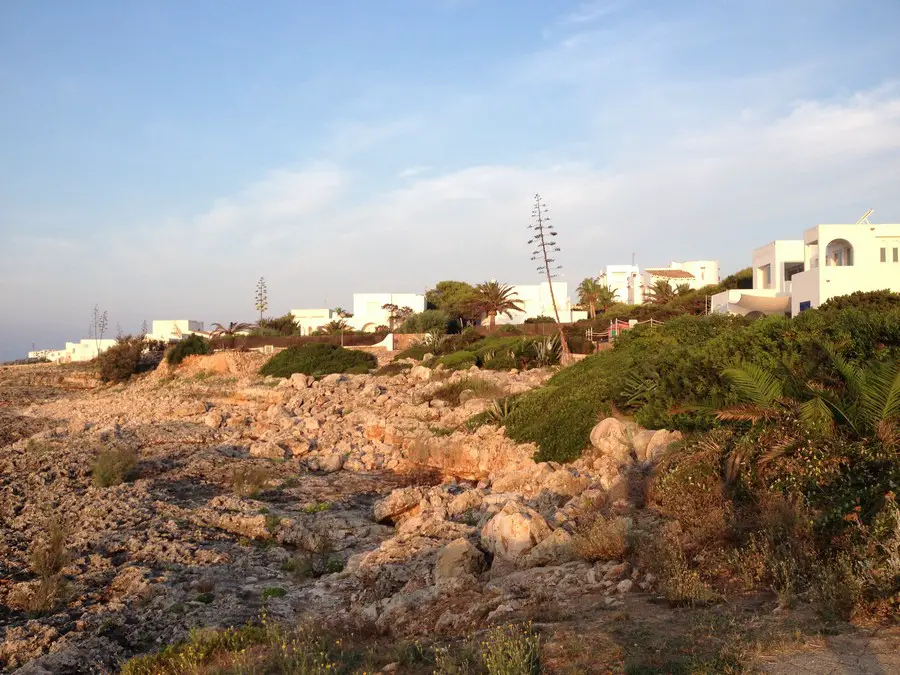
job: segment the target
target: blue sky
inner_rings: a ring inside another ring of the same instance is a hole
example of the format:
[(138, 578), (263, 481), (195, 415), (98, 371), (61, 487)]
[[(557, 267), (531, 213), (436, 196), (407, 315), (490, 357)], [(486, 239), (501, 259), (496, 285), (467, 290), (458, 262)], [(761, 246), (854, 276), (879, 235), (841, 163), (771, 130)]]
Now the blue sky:
[(776, 238), (792, 238), (818, 222), (852, 222), (871, 206), (877, 222), (900, 222), (900, 3), (893, 0), (733, 0), (546, 2), (519, 0), (410, 0), (306, 2), (212, 0), (137, 2), (7, 0), (0, 13), (0, 360), (83, 336), (96, 302), (127, 332), (154, 318), (196, 318), (208, 322), (252, 319), (254, 282), (263, 275), (268, 279), (271, 314), (308, 306), (349, 305), (352, 291), (421, 291), (443, 278), (535, 282), (525, 239), (532, 194), (541, 191), (560, 231), (565, 277), (572, 285), (612, 263), (664, 264), (673, 259), (718, 258), (726, 274), (749, 263), (750, 249)]

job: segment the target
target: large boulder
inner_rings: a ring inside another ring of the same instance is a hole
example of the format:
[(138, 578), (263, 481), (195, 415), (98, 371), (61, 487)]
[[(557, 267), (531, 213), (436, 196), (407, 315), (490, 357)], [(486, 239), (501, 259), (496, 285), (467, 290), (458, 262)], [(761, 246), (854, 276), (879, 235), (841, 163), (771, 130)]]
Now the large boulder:
[(395, 489), (391, 494), (375, 503), (373, 507), (373, 519), (380, 523), (398, 523), (405, 519), (413, 516), (421, 510), (420, 504), (425, 497), (424, 489), (417, 487)]
[(481, 532), (482, 546), (489, 552), (509, 562), (515, 562), (551, 534), (551, 528), (538, 512), (524, 505), (509, 500), (504, 508), (487, 522)]
[(255, 458), (275, 459), (282, 460), (290, 457), (290, 451), (283, 448), (275, 443), (266, 441), (259, 441), (251, 444), (249, 451), (249, 456)]
[(629, 447), (631, 446), (633, 436), (640, 431), (640, 427), (636, 424), (632, 422), (624, 422), (615, 418), (610, 417), (600, 421), (592, 430), (590, 436), (591, 444), (598, 449), (603, 449), (610, 444), (602, 444), (601, 442), (608, 439), (614, 440)]
[(521, 568), (527, 568), (551, 565), (557, 565), (571, 561), (577, 558), (575, 553), (571, 534), (562, 528), (558, 528), (517, 561), (517, 566)]
[(550, 474), (543, 482), (541, 486), (542, 491), (566, 497), (573, 497), (584, 491), (588, 486), (590, 481), (587, 477), (577, 476), (567, 469), (561, 468)]
[(309, 388), (310, 384), (310, 379), (306, 374), (300, 373), (295, 373), (290, 376), (290, 381), (291, 386), (296, 389), (301, 390)]
[(417, 381), (427, 381), (431, 380), (433, 373), (431, 369), (421, 365), (417, 365), (410, 370), (409, 375), (410, 379)]
[(643, 454), (638, 453), (638, 458), (644, 461), (653, 461), (661, 454), (668, 450), (671, 445), (680, 441), (683, 439), (683, 434), (679, 431), (672, 431), (663, 429), (654, 432)]
[(458, 538), (443, 547), (438, 553), (434, 569), (434, 577), (436, 582), (468, 575), (476, 575), (484, 569), (485, 563), (483, 554), (467, 538)]
[(346, 458), (344, 454), (340, 453), (333, 453), (320, 458), (319, 457), (318, 466), (319, 470), (325, 473), (333, 473), (342, 469)]

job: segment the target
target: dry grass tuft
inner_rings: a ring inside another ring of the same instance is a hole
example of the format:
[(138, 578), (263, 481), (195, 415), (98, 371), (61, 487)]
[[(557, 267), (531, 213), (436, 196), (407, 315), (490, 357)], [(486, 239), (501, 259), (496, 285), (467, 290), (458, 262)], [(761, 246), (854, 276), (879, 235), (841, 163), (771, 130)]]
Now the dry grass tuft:
[(138, 454), (134, 449), (118, 447), (110, 447), (101, 451), (94, 463), (92, 470), (94, 484), (99, 487), (109, 487), (118, 485), (134, 477), (134, 472), (138, 462)]
[(598, 561), (621, 560), (625, 557), (629, 547), (629, 535), (631, 528), (631, 520), (623, 517), (616, 517), (610, 518), (599, 514), (591, 523), (576, 533), (573, 542), (577, 555), (588, 561)]
[(240, 497), (255, 498), (262, 492), (271, 476), (267, 468), (260, 466), (242, 466), (234, 467), (230, 476), (230, 482), (235, 494)]

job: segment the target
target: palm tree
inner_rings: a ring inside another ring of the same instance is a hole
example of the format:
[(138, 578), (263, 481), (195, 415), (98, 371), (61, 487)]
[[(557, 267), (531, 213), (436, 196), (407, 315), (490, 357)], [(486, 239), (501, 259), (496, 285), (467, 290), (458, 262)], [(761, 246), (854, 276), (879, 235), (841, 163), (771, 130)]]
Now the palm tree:
[(343, 336), (344, 331), (351, 329), (348, 323), (342, 319), (338, 320), (333, 320), (317, 329), (316, 333), (320, 335), (335, 335), (340, 334)]
[(488, 316), (491, 329), (495, 327), (497, 314), (503, 314), (512, 319), (512, 311), (523, 312), (524, 308), (519, 301), (515, 299), (518, 295), (511, 286), (493, 280), (479, 284), (475, 287), (476, 293), (476, 303), (481, 311)]
[[(900, 362), (878, 362), (862, 367), (851, 364), (839, 356), (829, 347), (824, 347), (840, 377), (838, 386), (826, 386), (821, 383), (801, 380), (788, 373), (780, 375), (751, 363), (743, 363), (723, 371), (723, 376), (730, 382), (732, 391), (740, 401), (735, 405), (719, 407), (714, 411), (717, 419), (725, 421), (734, 420), (755, 422), (782, 417), (794, 417), (809, 427), (817, 428), (828, 433), (841, 426), (858, 438), (873, 437), (890, 447), (900, 444)], [(697, 408), (710, 410), (705, 405)]]
[(390, 331), (394, 331), (393, 330), (398, 319), (399, 307), (395, 304), (391, 303), (387, 303), (382, 306), (382, 309), (388, 312), (388, 326)]
[(210, 335), (213, 339), (217, 337), (231, 340), (232, 349), (237, 335), (250, 330), (254, 327), (253, 324), (245, 322), (230, 322), (227, 328), (219, 323), (214, 323), (213, 326), (214, 329)]
[(598, 292), (595, 302), (596, 307), (604, 312), (605, 312), (614, 304), (616, 304), (617, 300), (615, 292), (607, 287), (603, 286)]
[(690, 284), (686, 283), (681, 283), (676, 286), (675, 290), (675, 294), (680, 297), (686, 295), (691, 292)]
[(671, 301), (675, 296), (675, 292), (668, 280), (658, 279), (648, 288), (647, 295), (648, 300), (653, 304), (665, 304)]
[(587, 307), (589, 319), (596, 318), (596, 311), (598, 295), (605, 287), (595, 278), (585, 278), (578, 287), (577, 290), (580, 304)]

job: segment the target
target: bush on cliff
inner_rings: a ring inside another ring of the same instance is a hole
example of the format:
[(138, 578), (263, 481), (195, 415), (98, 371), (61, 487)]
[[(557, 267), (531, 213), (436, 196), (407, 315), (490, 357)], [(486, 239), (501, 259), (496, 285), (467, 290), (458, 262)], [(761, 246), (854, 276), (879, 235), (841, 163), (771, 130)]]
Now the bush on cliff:
[(199, 335), (192, 334), (178, 342), (169, 348), (166, 354), (166, 361), (172, 366), (180, 364), (187, 356), (194, 355), (203, 355), (208, 354), (212, 351), (209, 340)]
[(724, 404), (736, 402), (735, 395), (721, 371), (740, 360), (772, 370), (789, 372), (795, 378), (829, 381), (835, 375), (822, 345), (831, 345), (840, 355), (856, 364), (896, 359), (900, 353), (900, 310), (810, 310), (793, 319), (775, 316), (752, 321), (737, 317), (709, 316), (682, 316), (656, 327), (642, 326), (623, 332), (612, 349), (595, 354), (556, 374), (543, 388), (523, 396), (507, 425), (507, 434), (514, 440), (539, 444), (542, 458), (568, 462), (578, 457), (589, 442), (590, 428), (612, 407), (633, 415), (637, 422), (649, 428), (674, 428), (686, 431), (699, 431), (711, 428), (711, 419), (678, 410), (698, 401), (717, 400)]
[(377, 360), (375, 356), (363, 351), (346, 349), (336, 345), (317, 343), (312, 343), (304, 345), (291, 347), (272, 356), (260, 370), (260, 375), (280, 377), (288, 377), (296, 372), (318, 377), (337, 373), (364, 374), (377, 367)]
[(105, 382), (121, 382), (127, 380), (138, 371), (145, 345), (141, 337), (124, 336), (119, 338), (114, 345), (99, 355), (98, 360), (100, 379)]

